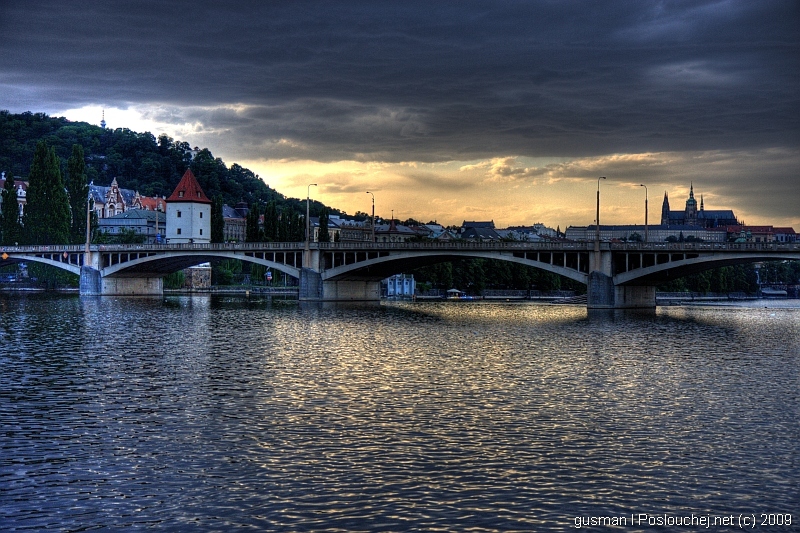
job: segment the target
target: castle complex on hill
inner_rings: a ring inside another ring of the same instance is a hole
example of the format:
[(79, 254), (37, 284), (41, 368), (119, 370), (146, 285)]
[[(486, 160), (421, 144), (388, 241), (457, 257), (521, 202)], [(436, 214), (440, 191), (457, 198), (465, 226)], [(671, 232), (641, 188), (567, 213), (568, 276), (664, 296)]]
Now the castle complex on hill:
[(686, 200), (685, 209), (680, 211), (671, 211), (667, 194), (665, 191), (662, 207), (661, 226), (690, 226), (702, 228), (713, 228), (740, 225), (732, 210), (705, 210), (702, 195), (701, 196), (699, 209), (693, 193), (693, 183), (690, 187), (690, 194), (688, 199)]

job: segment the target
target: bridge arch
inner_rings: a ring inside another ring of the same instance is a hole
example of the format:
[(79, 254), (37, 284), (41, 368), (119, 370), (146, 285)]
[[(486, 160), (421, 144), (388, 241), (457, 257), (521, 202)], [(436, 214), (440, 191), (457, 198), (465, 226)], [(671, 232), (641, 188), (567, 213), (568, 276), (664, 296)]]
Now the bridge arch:
[(231, 251), (207, 251), (197, 252), (187, 251), (183, 253), (157, 254), (148, 255), (103, 267), (101, 271), (104, 277), (125, 277), (139, 275), (143, 273), (161, 275), (167, 275), (197, 265), (227, 259), (234, 259), (264, 266), (274, 270), (283, 272), (295, 278), (300, 278), (300, 268), (278, 262)]
[(787, 260), (800, 260), (800, 253), (794, 252), (767, 254), (760, 255), (752, 252), (734, 253), (692, 254), (697, 256), (677, 261), (666, 262), (615, 274), (613, 278), (616, 285), (639, 285), (643, 284), (652, 285), (658, 284), (715, 268), (766, 261)]
[(64, 270), (79, 276), (81, 271), (81, 264), (74, 264), (49, 257), (46, 257), (38, 255), (20, 254), (7, 254), (7, 259), (0, 259), (0, 267), (15, 264), (33, 262), (50, 266)]
[(589, 254), (575, 252), (574, 265), (571, 269), (566, 254), (557, 258), (552, 254), (547, 255), (551, 262), (532, 259), (521, 253), (494, 251), (468, 250), (461, 251), (443, 250), (437, 254), (425, 249), (386, 254), (356, 262), (330, 266), (330, 260), (324, 260), (328, 264), (321, 274), (322, 281), (371, 280), (381, 280), (399, 273), (424, 266), (464, 259), (484, 258), (516, 263), (559, 275), (584, 284), (588, 284)]

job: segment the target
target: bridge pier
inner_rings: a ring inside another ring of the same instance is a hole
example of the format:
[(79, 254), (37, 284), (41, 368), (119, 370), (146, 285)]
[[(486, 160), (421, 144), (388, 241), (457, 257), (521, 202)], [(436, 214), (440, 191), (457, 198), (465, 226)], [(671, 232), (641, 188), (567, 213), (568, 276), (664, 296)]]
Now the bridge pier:
[(81, 267), (80, 276), (80, 295), (98, 295), (102, 294), (102, 277), (100, 271), (89, 266), (85, 265)]
[(80, 290), (81, 296), (160, 296), (164, 294), (164, 279), (156, 276), (137, 278), (122, 278), (100, 277), (100, 271), (84, 266), (81, 270), (81, 277)]
[(158, 296), (163, 295), (163, 278), (154, 276), (146, 277), (102, 277), (100, 271), (88, 266), (82, 266), (80, 277), (80, 295), (142, 296)]
[(141, 296), (158, 296), (163, 295), (163, 277), (144, 274), (139, 277), (127, 276), (123, 277), (109, 276), (103, 276), (99, 268), (102, 256), (98, 253), (89, 251), (84, 257), (84, 262), (80, 270), (80, 295)]
[(320, 273), (310, 269), (305, 268), (301, 270), (299, 300), (304, 301), (380, 301), (380, 281), (366, 280), (323, 281)]
[(656, 307), (656, 293), (655, 286), (649, 286), (643, 285), (639, 286), (615, 285), (612, 275), (612, 257), (610, 249), (595, 252), (591, 271), (589, 275), (587, 286), (587, 308), (592, 309), (652, 309)]
[(655, 286), (636, 286), (614, 285), (612, 278), (600, 272), (595, 271), (590, 273), (587, 289), (587, 308), (592, 309), (652, 309), (656, 307), (656, 293)]
[(131, 278), (127, 277), (123, 278), (111, 277), (106, 277), (102, 279), (102, 295), (127, 296), (159, 296), (163, 295), (163, 277), (152, 276), (152, 277)]

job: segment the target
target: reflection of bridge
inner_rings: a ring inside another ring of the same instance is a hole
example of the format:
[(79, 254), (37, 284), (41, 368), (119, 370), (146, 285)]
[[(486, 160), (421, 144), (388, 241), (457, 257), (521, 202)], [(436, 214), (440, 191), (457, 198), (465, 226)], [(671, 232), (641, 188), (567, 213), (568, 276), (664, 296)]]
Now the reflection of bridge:
[(592, 242), (527, 243), (521, 242), (422, 242), (417, 243), (312, 243), (307, 251), (302, 243), (183, 244), (169, 245), (94, 245), (87, 254), (82, 246), (28, 246), (3, 248), (0, 266), (20, 262), (38, 262), (67, 270), (81, 276), (81, 293), (125, 295), (162, 294), (162, 276), (190, 266), (212, 261), (235, 259), (263, 265), (299, 279), (301, 300), (379, 300), (381, 280), (393, 274), (436, 263), (468, 258), (483, 258), (509, 261), (537, 268), (587, 284), (589, 308), (655, 307), (655, 285), (710, 268), (767, 260), (800, 260), (800, 244), (754, 243), (733, 244), (711, 243), (601, 243), (598, 251)]

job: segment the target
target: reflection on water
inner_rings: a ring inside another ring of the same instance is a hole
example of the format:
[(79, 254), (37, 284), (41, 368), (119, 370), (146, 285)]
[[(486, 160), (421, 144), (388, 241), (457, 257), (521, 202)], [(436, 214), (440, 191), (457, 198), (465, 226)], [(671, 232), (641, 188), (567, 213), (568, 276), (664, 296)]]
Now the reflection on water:
[(402, 531), (406, 530), (559, 531), (575, 528), (575, 516), (628, 516), (632, 513), (717, 514), (796, 511), (798, 496), (800, 309), (662, 307), (655, 313), (588, 312), (582, 307), (495, 303), (397, 303), (374, 306), (321, 306), (255, 299), (192, 297), (157, 299), (19, 297), (0, 296), (0, 521), (10, 530), (157, 527), (165, 529), (315, 531)]

